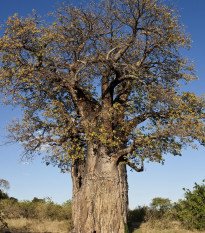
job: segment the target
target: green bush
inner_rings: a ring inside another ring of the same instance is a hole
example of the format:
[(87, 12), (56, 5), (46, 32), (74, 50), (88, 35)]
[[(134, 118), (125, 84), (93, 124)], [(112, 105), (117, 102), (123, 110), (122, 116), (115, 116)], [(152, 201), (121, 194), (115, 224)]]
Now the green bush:
[(21, 212), (21, 216), (27, 218), (39, 219), (43, 219), (58, 220), (58, 221), (71, 219), (72, 212), (71, 209), (71, 201), (68, 201), (62, 205), (56, 204), (49, 199), (48, 198), (46, 199), (33, 199), (33, 201), (32, 202), (28, 201), (24, 201), (19, 203)]
[(71, 220), (72, 218), (71, 202), (70, 200), (62, 204), (63, 205), (56, 204), (49, 199), (50, 198), (41, 199), (35, 198), (31, 201), (18, 201), (17, 199), (13, 198), (8, 198), (6, 199), (1, 199), (0, 202), (0, 208), (3, 212), (5, 218), (19, 218), (21, 217), (29, 219), (37, 219), (42, 220), (46, 219), (51, 220), (59, 220), (57, 221), (66, 220)]
[(0, 200), (5, 199), (9, 199), (9, 198), (8, 194), (4, 192), (0, 189)]
[(66, 220), (72, 219), (72, 201), (70, 200), (67, 201), (62, 204), (64, 214), (63, 214)]
[(204, 185), (205, 180), (202, 181), (204, 182), (200, 185), (199, 186), (196, 182), (192, 192), (188, 189), (183, 189), (185, 192), (185, 200), (179, 200), (175, 207), (176, 212), (178, 219), (182, 222), (185, 227), (192, 230), (192, 229), (205, 230), (205, 183)]

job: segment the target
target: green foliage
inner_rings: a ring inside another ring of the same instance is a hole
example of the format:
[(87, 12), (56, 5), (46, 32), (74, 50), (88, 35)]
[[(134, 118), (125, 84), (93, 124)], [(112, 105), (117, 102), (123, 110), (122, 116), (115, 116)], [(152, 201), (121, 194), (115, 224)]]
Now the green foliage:
[(204, 182), (200, 185), (196, 183), (195, 183), (194, 187), (192, 191), (184, 188), (185, 192), (185, 200), (179, 200), (179, 201), (175, 206), (177, 216), (183, 224), (185, 226), (189, 229), (193, 229), (204, 230), (205, 228), (205, 180), (202, 181)]
[(151, 208), (155, 213), (158, 217), (164, 216), (163, 215), (166, 211), (170, 210), (172, 206), (171, 201), (167, 198), (155, 197), (157, 198), (153, 198), (151, 204), (150, 203)]
[(124, 222), (125, 233), (129, 233), (129, 229), (127, 224), (125, 223)]

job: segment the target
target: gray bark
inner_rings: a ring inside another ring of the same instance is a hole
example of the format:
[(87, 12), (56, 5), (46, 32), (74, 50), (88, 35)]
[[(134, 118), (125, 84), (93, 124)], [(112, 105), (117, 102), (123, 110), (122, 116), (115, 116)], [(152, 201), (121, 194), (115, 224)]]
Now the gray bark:
[(77, 160), (72, 169), (73, 191), (72, 208), (74, 228), (72, 232), (79, 233), (125, 233), (124, 226), (127, 221), (128, 196), (127, 173), (125, 164), (116, 164), (109, 155), (104, 147), (98, 147), (95, 145), (89, 145), (88, 148), (87, 157), (86, 161)]

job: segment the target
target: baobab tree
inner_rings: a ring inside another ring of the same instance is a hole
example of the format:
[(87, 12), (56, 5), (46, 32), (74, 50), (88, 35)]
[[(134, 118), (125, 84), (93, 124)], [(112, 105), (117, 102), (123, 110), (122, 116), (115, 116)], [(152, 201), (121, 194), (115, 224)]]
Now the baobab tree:
[(163, 154), (168, 153), (179, 156), (184, 145), (195, 146), (195, 142), (204, 145), (205, 137), (204, 113), (205, 101), (203, 97), (197, 96), (193, 93), (180, 91), (180, 85), (197, 78), (192, 63), (181, 54), (181, 49), (190, 48), (190, 40), (175, 10), (167, 6), (161, 0), (103, 0), (94, 6), (80, 7), (65, 5), (51, 15), (55, 18), (47, 24), (35, 14), (26, 18), (20, 17), (16, 14), (8, 19), (4, 34), (0, 41), (0, 57), (1, 61), (0, 76), (0, 89), (5, 97), (4, 102), (8, 104), (20, 105), (23, 113), (23, 118), (15, 121), (8, 127), (11, 137), (23, 145), (27, 159), (45, 148), (47, 153), (46, 163), (56, 164), (64, 171), (70, 171), (73, 183), (73, 195), (72, 204), (74, 232), (79, 233), (121, 233), (125, 231), (124, 225), (127, 221), (128, 191), (126, 165), (138, 172), (143, 171), (144, 161), (163, 161)]

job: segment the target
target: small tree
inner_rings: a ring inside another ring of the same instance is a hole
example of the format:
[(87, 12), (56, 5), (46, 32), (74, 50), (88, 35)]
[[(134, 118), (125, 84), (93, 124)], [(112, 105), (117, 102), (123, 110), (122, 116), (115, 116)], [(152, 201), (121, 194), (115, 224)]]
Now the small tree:
[(159, 211), (163, 213), (167, 210), (169, 210), (172, 206), (170, 199), (166, 198), (155, 197), (157, 198), (153, 198), (151, 203), (150, 205), (152, 209)]
[[(200, 185), (196, 183), (195, 183), (194, 187), (192, 191), (188, 189), (183, 189), (185, 192), (185, 200), (181, 200), (177, 203), (175, 207), (177, 212), (178, 217), (187, 228), (191, 229), (195, 229), (204, 230), (205, 228), (205, 183), (203, 183)], [(205, 182), (205, 181), (204, 179), (203, 182)]]
[[(172, 205), (170, 199), (166, 198), (156, 197), (157, 198), (153, 198), (151, 204), (150, 204), (152, 216), (154, 219), (157, 218), (161, 218), (165, 215), (163, 214), (168, 214), (168, 212), (167, 211), (171, 209)], [(165, 216), (168, 217), (168, 215)]]
[(124, 225), (127, 221), (128, 202), (127, 165), (138, 172), (143, 171), (144, 160), (162, 162), (164, 152), (180, 156), (182, 147), (188, 145), (195, 146), (196, 139), (203, 146), (205, 139), (204, 113), (205, 99), (189, 92), (181, 92), (179, 88), (182, 82), (188, 82), (196, 78), (193, 66), (190, 61), (181, 55), (181, 48), (190, 48), (190, 39), (186, 34), (175, 10), (167, 6), (160, 0), (101, 0), (95, 5), (82, 8), (74, 7), (69, 5), (61, 7), (54, 15), (54, 20), (48, 26), (36, 14), (24, 19), (16, 14), (8, 19), (4, 35), (0, 40), (0, 91), (5, 95), (5, 103), (9, 104), (20, 105), (23, 111), (23, 119), (15, 121), (9, 128), (12, 138), (24, 146), (27, 159), (35, 153), (47, 148), (47, 164), (51, 163), (56, 164), (64, 171), (71, 171), (73, 186), (72, 212), (75, 232), (104, 232), (125, 233)]
[(8, 194), (4, 192), (5, 189), (9, 189), (10, 186), (8, 181), (3, 179), (0, 179), (0, 199), (9, 199), (9, 198)]
[(8, 181), (4, 179), (0, 179), (0, 188), (5, 189), (9, 189), (10, 186)]

